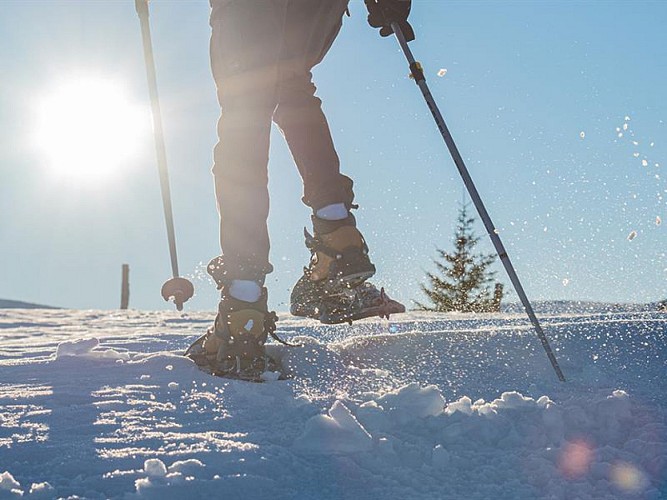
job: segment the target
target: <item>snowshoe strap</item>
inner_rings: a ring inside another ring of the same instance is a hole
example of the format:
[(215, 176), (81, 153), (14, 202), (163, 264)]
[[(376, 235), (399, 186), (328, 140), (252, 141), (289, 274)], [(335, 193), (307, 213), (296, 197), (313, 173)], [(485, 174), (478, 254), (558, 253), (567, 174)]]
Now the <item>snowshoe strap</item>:
[(277, 328), (276, 323), (278, 320), (278, 315), (273, 311), (271, 311), (266, 314), (264, 324), (265, 331), (275, 340), (280, 343), (287, 346), (292, 347), (302, 347), (302, 344), (293, 344), (286, 341), (280, 338), (275, 332), (276, 328)]
[(334, 258), (341, 253), (326, 245), (318, 238), (310, 234), (304, 226), (305, 245), (312, 253), (321, 252), (333, 258)]
[[(305, 245), (312, 253), (321, 252), (335, 259), (339, 258), (339, 256), (344, 253), (331, 247), (324, 244), (321, 239), (316, 236), (311, 235), (304, 226)], [(363, 254), (368, 252), (368, 248), (364, 238), (361, 238), (363, 244), (362, 249)]]
[(356, 218), (350, 213), (348, 207), (348, 215), (346, 218), (338, 220), (328, 220), (320, 218), (315, 215), (311, 215), (311, 221), (315, 234), (327, 234), (333, 232), (338, 229), (345, 226), (356, 226)]

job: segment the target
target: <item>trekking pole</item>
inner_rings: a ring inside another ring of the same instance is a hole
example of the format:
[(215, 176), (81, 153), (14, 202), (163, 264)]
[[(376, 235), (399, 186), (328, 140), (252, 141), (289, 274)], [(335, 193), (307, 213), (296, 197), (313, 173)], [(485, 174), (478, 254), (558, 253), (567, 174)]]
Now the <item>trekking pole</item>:
[(507, 273), (541, 342), (550, 362), (560, 381), (566, 381), (547, 338), (537, 318), (495, 227), (486, 209), (444, 120), (436, 103), (427, 85), (423, 69), (420, 63), (416, 61), (409, 47), (406, 39), (398, 23), (392, 21), (391, 26), (409, 64), (411, 75), (419, 87), (434, 118), (447, 147), (489, 235)]
[(166, 152), (159, 99), (158, 95), (156, 73), (150, 31), (148, 0), (135, 0), (135, 7), (140, 20), (149, 93), (151, 104), (156, 152), (164, 214), (166, 225), (173, 277), (164, 283), (161, 290), (161, 294), (166, 301), (173, 300), (179, 312), (183, 309), (183, 303), (190, 299), (194, 294), (194, 286), (190, 281), (179, 276), (174, 226)]

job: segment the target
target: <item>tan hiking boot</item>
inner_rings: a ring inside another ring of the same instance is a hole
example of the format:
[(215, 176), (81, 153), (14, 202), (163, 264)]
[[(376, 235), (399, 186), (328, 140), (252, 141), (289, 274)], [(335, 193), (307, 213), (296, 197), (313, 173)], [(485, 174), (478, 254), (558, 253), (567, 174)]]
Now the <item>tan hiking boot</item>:
[(311, 281), (317, 282), (325, 280), (341, 282), (351, 287), (357, 286), (370, 277), (375, 273), (375, 267), (371, 262), (368, 255), (368, 248), (362, 235), (354, 225), (343, 225), (330, 232), (312, 236), (306, 232), (306, 245), (311, 251), (311, 260), (306, 274)]

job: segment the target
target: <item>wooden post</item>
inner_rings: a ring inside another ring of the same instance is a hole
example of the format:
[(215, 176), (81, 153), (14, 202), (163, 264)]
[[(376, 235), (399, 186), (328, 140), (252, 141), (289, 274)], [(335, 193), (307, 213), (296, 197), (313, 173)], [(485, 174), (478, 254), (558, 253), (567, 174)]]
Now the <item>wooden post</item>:
[(501, 303), (503, 295), (503, 284), (497, 282), (495, 285), (493, 301), (493, 312), (500, 312), (501, 308)]
[(130, 292), (129, 289), (129, 264), (122, 264), (122, 279), (121, 302), (120, 309), (124, 310), (128, 309)]

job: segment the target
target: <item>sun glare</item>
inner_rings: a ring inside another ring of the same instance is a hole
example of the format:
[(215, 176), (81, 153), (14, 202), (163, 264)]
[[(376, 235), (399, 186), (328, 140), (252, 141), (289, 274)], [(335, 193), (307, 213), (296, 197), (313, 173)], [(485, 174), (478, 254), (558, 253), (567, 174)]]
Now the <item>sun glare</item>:
[(44, 165), (55, 175), (77, 182), (92, 182), (117, 178), (128, 167), (136, 163), (142, 141), (146, 141), (148, 117), (144, 108), (132, 102), (122, 84), (108, 79), (88, 77), (78, 77), (63, 81), (44, 93), (44, 98), (36, 104), (37, 115), (34, 141)]

